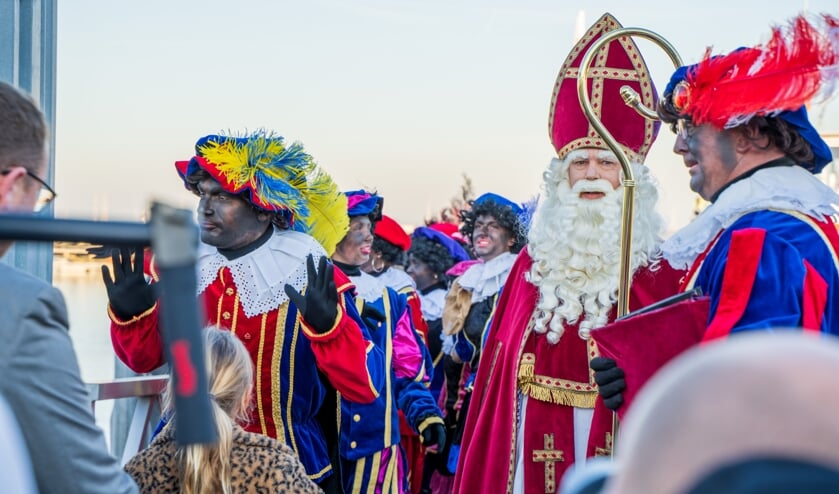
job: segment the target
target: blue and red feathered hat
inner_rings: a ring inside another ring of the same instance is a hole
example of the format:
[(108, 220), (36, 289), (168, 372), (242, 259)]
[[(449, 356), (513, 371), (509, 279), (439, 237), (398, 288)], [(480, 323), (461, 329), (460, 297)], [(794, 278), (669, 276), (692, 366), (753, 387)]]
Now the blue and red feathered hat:
[(306, 233), (316, 238), (330, 255), (339, 241), (344, 237), (348, 229), (348, 221), (346, 213), (346, 199), (328, 174), (319, 167), (311, 156), (305, 152), (301, 143), (297, 142), (287, 145), (283, 137), (265, 130), (260, 130), (246, 135), (210, 135), (200, 138), (195, 145), (195, 156), (188, 160), (174, 163), (187, 188), (193, 189), (188, 177), (201, 170), (207, 172), (226, 192), (240, 196), (258, 209), (277, 214), (285, 218), (292, 229)]
[(825, 14), (817, 27), (803, 16), (795, 17), (786, 28), (774, 27), (769, 42), (750, 48), (740, 48), (726, 55), (712, 56), (709, 48), (700, 63), (678, 68), (671, 78), (664, 93), (679, 113), (690, 118), (695, 125), (711, 124), (719, 129), (736, 127), (747, 123), (755, 116), (778, 117), (794, 128), (810, 145), (815, 157), (813, 163), (800, 163), (815, 174), (819, 172), (833, 159), (830, 149), (808, 119), (806, 105), (815, 99), (830, 97), (839, 79), (839, 19)]
[(372, 222), (379, 222), (382, 218), (383, 198), (375, 193), (361, 189), (359, 190), (348, 191), (343, 194), (346, 196), (346, 210), (344, 214), (349, 217), (362, 216), (369, 216)]

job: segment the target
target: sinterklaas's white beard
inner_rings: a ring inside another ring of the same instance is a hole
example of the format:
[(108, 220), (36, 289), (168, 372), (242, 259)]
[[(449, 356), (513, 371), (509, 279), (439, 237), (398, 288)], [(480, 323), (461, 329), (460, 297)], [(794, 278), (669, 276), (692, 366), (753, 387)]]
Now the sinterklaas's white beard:
[[(610, 183), (604, 180), (579, 180), (572, 191), (567, 180), (561, 180), (538, 207), (530, 232), (528, 250), (534, 262), (527, 279), (539, 288), (539, 297), (534, 313), (534, 332), (545, 334), (550, 344), (557, 344), (564, 332), (565, 325), (579, 324), (578, 333), (581, 338), (589, 339), (591, 330), (605, 325), (617, 299), (619, 272), (622, 189), (613, 189)], [(636, 179), (637, 183), (635, 216), (631, 260), (631, 272), (656, 260), (656, 250), (660, 240), (661, 217), (654, 210), (657, 192), (646, 169), (637, 164)], [(603, 192), (606, 196), (593, 200), (580, 199), (580, 192)], [(546, 174), (546, 184), (550, 174), (550, 169)]]

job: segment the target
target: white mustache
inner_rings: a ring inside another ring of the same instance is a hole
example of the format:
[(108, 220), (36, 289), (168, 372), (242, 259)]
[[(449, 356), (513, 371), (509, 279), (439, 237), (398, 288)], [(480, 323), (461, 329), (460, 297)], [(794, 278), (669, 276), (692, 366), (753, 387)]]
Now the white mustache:
[(591, 192), (609, 194), (615, 190), (611, 183), (603, 179), (597, 179), (595, 180), (580, 180), (575, 183), (571, 191), (578, 195), (582, 193)]

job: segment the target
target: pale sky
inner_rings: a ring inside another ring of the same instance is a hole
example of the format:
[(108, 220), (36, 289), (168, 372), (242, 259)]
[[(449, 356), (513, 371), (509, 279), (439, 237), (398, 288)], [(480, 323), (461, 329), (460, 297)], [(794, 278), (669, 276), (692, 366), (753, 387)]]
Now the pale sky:
[[(491, 191), (520, 202), (538, 194), (542, 173), (554, 155), (547, 131), (549, 104), (557, 71), (572, 46), (578, 13), (584, 9), (586, 27), (608, 11), (625, 26), (649, 28), (672, 42), (686, 63), (696, 63), (710, 44), (717, 53), (767, 40), (771, 24), (780, 24), (802, 11), (838, 13), (835, 0), (724, 0), (693, 2), (529, 0), (310, 0), (302, 1), (147, 0), (141, 1), (71, 0), (58, 3), (56, 171), (56, 216), (139, 220), (150, 199), (161, 199), (177, 206), (193, 208), (195, 203), (175, 173), (173, 161), (191, 157), (196, 138), (223, 130), (272, 129), (292, 141), (298, 139), (344, 190), (374, 187), (385, 197), (385, 212), (405, 224), (419, 224), (427, 212), (436, 211), (458, 193), (462, 173), (472, 178), (476, 194)], [(688, 175), (679, 158), (672, 154), (673, 136), (664, 128), (646, 161), (663, 186), (661, 206), (673, 229), (688, 221), (695, 196), (688, 189)], [(662, 90), (674, 68), (658, 46), (637, 40), (658, 88)], [(821, 132), (839, 133), (839, 103), (833, 102), (812, 112)]]

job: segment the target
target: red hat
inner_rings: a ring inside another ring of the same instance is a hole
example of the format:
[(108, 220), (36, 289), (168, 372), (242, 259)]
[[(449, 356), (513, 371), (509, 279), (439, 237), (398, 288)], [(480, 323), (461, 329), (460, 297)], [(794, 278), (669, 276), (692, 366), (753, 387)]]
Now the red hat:
[(401, 226), (397, 222), (387, 215), (382, 215), (381, 219), (376, 224), (374, 232), (375, 235), (395, 245), (405, 252), (410, 248), (411, 240), (409, 236)]
[(438, 231), (447, 235), (451, 237), (459, 231), (459, 226), (455, 224), (442, 222), (432, 223), (428, 227)]
[(433, 229), (442, 233), (450, 237), (463, 245), (469, 244), (467, 240), (460, 231), (458, 225), (450, 223), (444, 222), (439, 222), (428, 225), (429, 228)]
[[(624, 103), (619, 89), (626, 85), (637, 91), (645, 107), (656, 108), (656, 92), (645, 63), (631, 37), (624, 36), (613, 40), (601, 49), (594, 58), (588, 72), (588, 92), (593, 109), (606, 128), (621, 145), (631, 161), (642, 163), (658, 131), (659, 122), (646, 119)], [(615, 30), (622, 27), (611, 14), (606, 13), (587, 31), (570, 52), (558, 73), (551, 102), (549, 120), (549, 134), (553, 145), (560, 159), (564, 159), (569, 152), (581, 148), (609, 149), (607, 145), (587, 120), (579, 102), (577, 88), (577, 77), (581, 61), (589, 47), (606, 32)]]

